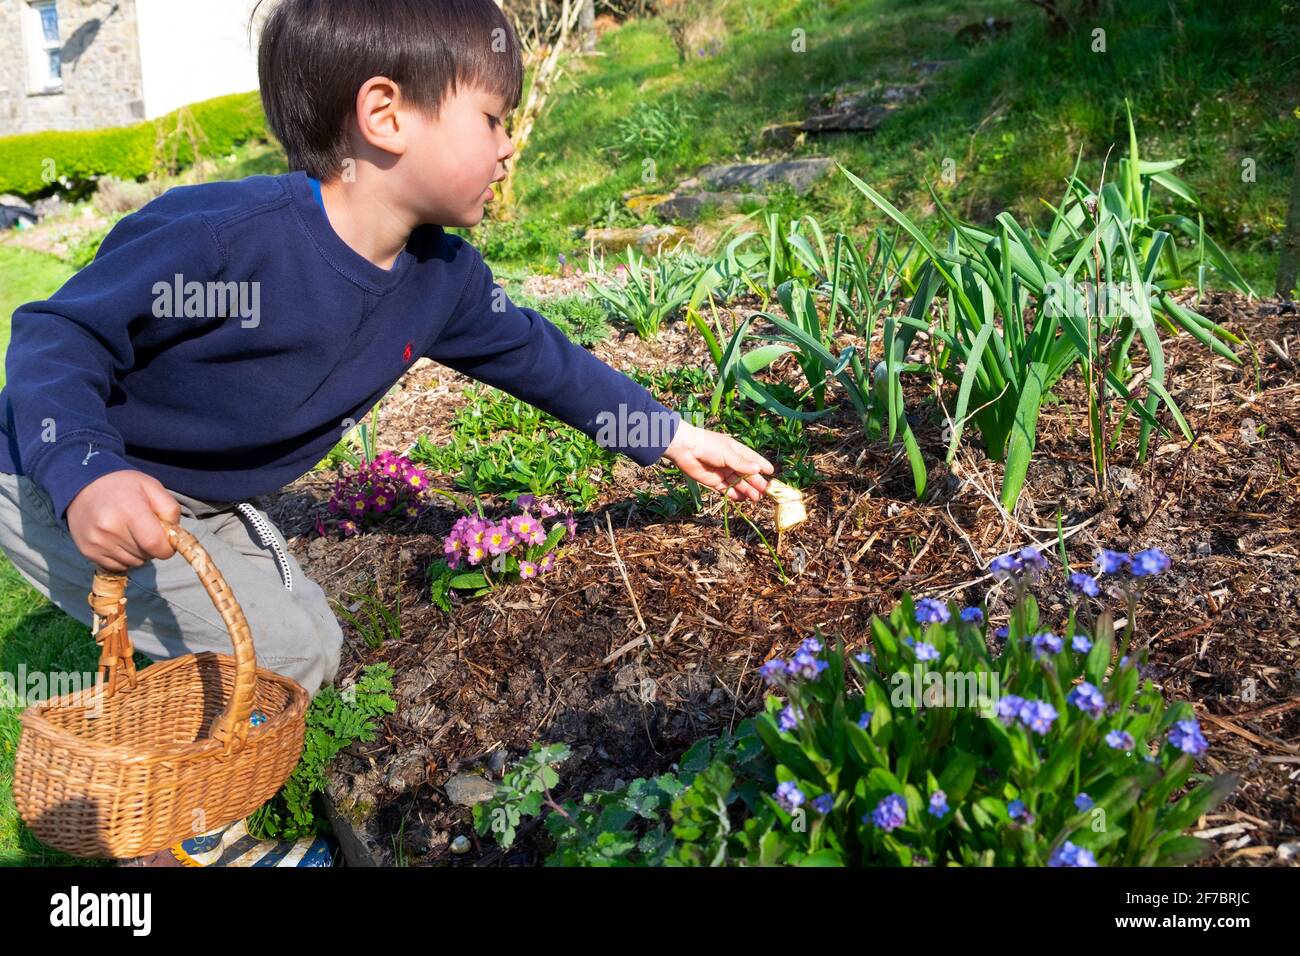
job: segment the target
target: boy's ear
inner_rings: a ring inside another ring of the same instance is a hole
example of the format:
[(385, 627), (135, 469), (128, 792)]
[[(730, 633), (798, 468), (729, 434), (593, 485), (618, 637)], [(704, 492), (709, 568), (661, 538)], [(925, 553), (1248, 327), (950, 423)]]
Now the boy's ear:
[(383, 75), (369, 78), (358, 90), (355, 116), (362, 139), (376, 148), (399, 155), (405, 152), (406, 142), (399, 116), (401, 101), (400, 89), (396, 83)]

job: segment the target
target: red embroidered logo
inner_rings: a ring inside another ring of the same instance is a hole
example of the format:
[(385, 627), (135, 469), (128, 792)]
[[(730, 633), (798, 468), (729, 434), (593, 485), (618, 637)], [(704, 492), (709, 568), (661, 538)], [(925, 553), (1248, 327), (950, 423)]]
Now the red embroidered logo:
[(411, 359), (413, 343), (408, 341), (405, 346), (402, 356), (403, 361), (406, 362)]

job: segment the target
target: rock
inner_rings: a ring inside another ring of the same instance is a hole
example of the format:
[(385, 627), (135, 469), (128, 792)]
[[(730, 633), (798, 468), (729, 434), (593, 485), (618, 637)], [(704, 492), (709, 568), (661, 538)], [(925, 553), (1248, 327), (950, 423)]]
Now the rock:
[(348, 777), (332, 769), (328, 774), (322, 801), (326, 815), (349, 867), (377, 867), (387, 865), (389, 861), (388, 839), (383, 834), (371, 831), (373, 806), (368, 799), (358, 799), (355, 791), (350, 792)]
[(643, 215), (650, 210), (655, 208), (673, 195), (670, 193), (646, 193), (625, 198), (625, 205), (631, 212), (637, 215)]
[(427, 747), (419, 746), (402, 752), (389, 763), (385, 769), (384, 787), (392, 793), (399, 794), (422, 785), (428, 780), (428, 764), (432, 756)]
[(501, 776), (508, 761), (508, 753), (504, 748), (494, 751), (489, 757), (486, 766), (489, 771), (497, 776)]
[(607, 252), (618, 253), (631, 246), (636, 246), (641, 252), (656, 255), (670, 250), (687, 237), (687, 231), (679, 226), (653, 226), (648, 224), (640, 227), (616, 227), (588, 229), (582, 238), (584, 242), (594, 244)]
[(1242, 442), (1246, 444), (1256, 444), (1259, 440), (1259, 436), (1257, 431), (1258, 425), (1252, 418), (1243, 418), (1240, 423), (1239, 428), (1239, 432)]
[(468, 853), (471, 847), (471, 843), (467, 836), (462, 835), (458, 835), (451, 841), (451, 850), (453, 854), (460, 855)]
[(798, 194), (806, 193), (815, 182), (833, 171), (835, 164), (833, 158), (817, 157), (766, 163), (718, 165), (706, 167), (700, 170), (698, 175), (703, 182), (714, 189), (725, 190), (745, 187), (753, 189), (765, 188), (777, 183), (786, 183)]
[(1208, 556), (1212, 554), (1212, 544), (1208, 541), (1201, 541), (1196, 544), (1195, 551), (1198, 556)]
[(711, 548), (705, 549), (701, 554), (701, 559), (707, 563), (713, 565), (719, 572), (728, 573), (746, 569), (746, 549), (734, 539), (725, 536), (717, 539)]
[(762, 145), (777, 147), (789, 147), (800, 143), (805, 136), (805, 132), (802, 121), (795, 121), (766, 125), (760, 131), (759, 140)]
[(442, 786), (451, 803), (463, 806), (468, 806), (488, 800), (495, 794), (496, 786), (482, 776), (470, 773), (460, 773), (451, 778)]
[(706, 191), (692, 194), (674, 194), (656, 204), (653, 211), (662, 218), (694, 221), (700, 218), (702, 212), (708, 206), (715, 206), (721, 208), (735, 208), (747, 201), (761, 204), (766, 202), (766, 196), (757, 193), (719, 192)]

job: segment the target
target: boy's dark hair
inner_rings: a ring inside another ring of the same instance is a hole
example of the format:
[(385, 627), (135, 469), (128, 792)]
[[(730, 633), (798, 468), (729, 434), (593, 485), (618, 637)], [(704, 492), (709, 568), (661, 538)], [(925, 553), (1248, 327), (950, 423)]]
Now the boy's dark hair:
[[(269, 126), (286, 150), (289, 167), (326, 182), (338, 175), (351, 149), (346, 134), (361, 85), (373, 76), (386, 76), (399, 86), (403, 100), (431, 119), (436, 119), (446, 96), (467, 85), (477, 85), (505, 99), (507, 113), (517, 107), (522, 91), (523, 72), (521, 52), (515, 30), (493, 0), (277, 0), (262, 29), (258, 51), (260, 94)], [(259, 0), (250, 18), (250, 27), (263, 1)]]

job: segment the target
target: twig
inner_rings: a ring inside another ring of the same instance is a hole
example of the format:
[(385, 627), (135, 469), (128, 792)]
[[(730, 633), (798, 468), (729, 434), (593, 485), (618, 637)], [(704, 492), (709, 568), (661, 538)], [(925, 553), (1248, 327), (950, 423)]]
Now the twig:
[(606, 511), (607, 529), (614, 557), (630, 597), (642, 634), (647, 630), (647, 626), (642, 616), (624, 564), (618, 551), (612, 527), (612, 523), (608, 511)]

